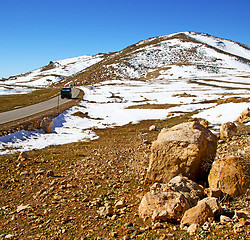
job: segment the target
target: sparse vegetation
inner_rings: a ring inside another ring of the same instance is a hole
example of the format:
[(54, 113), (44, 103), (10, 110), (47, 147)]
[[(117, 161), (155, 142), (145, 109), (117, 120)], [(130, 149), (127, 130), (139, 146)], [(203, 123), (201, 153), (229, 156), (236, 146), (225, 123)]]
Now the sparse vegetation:
[[(141, 199), (151, 186), (144, 181), (147, 172), (151, 151), (151, 146), (161, 129), (170, 127), (189, 120), (198, 110), (186, 113), (178, 108), (176, 112), (172, 111), (166, 120), (150, 120), (142, 121), (138, 124), (128, 124), (124, 126), (104, 129), (89, 129), (95, 131), (99, 139), (89, 142), (77, 142), (63, 145), (51, 146), (46, 148), (26, 152), (28, 156), (18, 157), (19, 154), (0, 156), (0, 238), (5, 238), (7, 234), (11, 234), (13, 239), (184, 239), (247, 239), (250, 230), (250, 226), (246, 224), (236, 234), (232, 225), (220, 225), (212, 224), (208, 230), (200, 230), (197, 235), (192, 237), (185, 231), (181, 230), (178, 223), (162, 223), (160, 228), (154, 228), (154, 224), (151, 219), (142, 220), (138, 215), (138, 209)], [(152, 38), (130, 46), (119, 52), (105, 54), (103, 60), (85, 69), (80, 73), (62, 80), (53, 86), (60, 86), (71, 83), (91, 85), (107, 80), (118, 79), (125, 80), (134, 78), (125, 76), (126, 68), (139, 75), (133, 79), (148, 81), (161, 76), (161, 71), (169, 73), (168, 78), (173, 76), (172, 67), (182, 69), (190, 67), (190, 75), (195, 70), (217, 73), (216, 62), (224, 61), (207, 55), (199, 46), (206, 47), (231, 57), (235, 56), (196, 40), (181, 33), (168, 37)], [(249, 145), (250, 126), (239, 124), (237, 135), (229, 139), (219, 141), (217, 151), (217, 159), (233, 154), (243, 157), (246, 161), (250, 162)], [(0, 112), (46, 100), (58, 94), (59, 89), (55, 88), (41, 89), (25, 95), (0, 96)], [(211, 103), (220, 104), (232, 102), (249, 102), (249, 98), (229, 96), (234, 91), (225, 91), (225, 97), (229, 94), (228, 98), (222, 99), (196, 100), (204, 87), (196, 92), (197, 87), (186, 93), (182, 88), (174, 91), (172, 97), (179, 101), (186, 97), (193, 104)], [(233, 90), (238, 88), (234, 86), (237, 82), (209, 79), (200, 79), (196, 76), (191, 78), (188, 83), (210, 87)], [(223, 199), (226, 213), (232, 214), (234, 210), (245, 208), (249, 210), (249, 198), (248, 194), (235, 198)], [(142, 97), (133, 102), (140, 105), (127, 107), (131, 109), (167, 109), (183, 104), (148, 104), (150, 97)], [(122, 102), (127, 100), (118, 92), (110, 93), (108, 101), (113, 102)], [(91, 117), (79, 107), (79, 111), (75, 112), (72, 116), (83, 118), (100, 119)], [(100, 215), (100, 207), (112, 206), (114, 213), (105, 215)], [(56, 64), (51, 62), (40, 71), (46, 71), (54, 68)], [(167, 49), (170, 59), (164, 59), (165, 55), (161, 53), (160, 47)], [(184, 48), (180, 46), (182, 42), (190, 42), (190, 48)], [(173, 45), (164, 42), (178, 39)], [(121, 207), (115, 207), (118, 201), (124, 202)], [(146, 56), (149, 61), (145, 64), (141, 59)], [(249, 64), (248, 60), (238, 57), (239, 60)], [(50, 115), (59, 114), (55, 108)], [(25, 207), (22, 211), (17, 211), (20, 206)], [(184, 76), (177, 76), (177, 78), (186, 80)], [(25, 126), (30, 127), (32, 119)], [(154, 131), (148, 129), (154, 125)], [(244, 83), (245, 87), (250, 83)], [(50, 76), (60, 76), (51, 74)], [(38, 78), (45, 75), (41, 74)], [(229, 84), (230, 86), (220, 84)], [(211, 160), (208, 165), (212, 164)]]
[(40, 102), (47, 100), (55, 96), (59, 93), (59, 89), (53, 88), (46, 88), (48, 89), (37, 90), (27, 94), (21, 94), (23, 95), (18, 94), (12, 95), (4, 95), (0, 96), (0, 112), (2, 112), (12, 110), (17, 108), (26, 106)]
[[(33, 238), (60, 239), (95, 239), (99, 238), (110, 239), (120, 239), (125, 236), (138, 239), (193, 239), (184, 231), (179, 229), (178, 224), (164, 223), (164, 228), (152, 229), (153, 225), (149, 218), (145, 223), (137, 214), (141, 197), (149, 190), (149, 186), (143, 184), (146, 169), (148, 165), (151, 144), (157, 137), (158, 131), (148, 132), (149, 126), (156, 124), (158, 129), (169, 127), (188, 120), (188, 115), (165, 120), (145, 121), (135, 125), (129, 124), (125, 126), (101, 130), (96, 130), (100, 138), (94, 141), (86, 143), (81, 142), (58, 146), (52, 146), (45, 149), (27, 152), (29, 159), (25, 160), (17, 160), (19, 155), (0, 156), (0, 187), (1, 193), (0, 197), (1, 207), (0, 235), (9, 233), (19, 239)], [(202, 231), (197, 236), (201, 239), (218, 239), (225, 238), (232, 239), (247, 238), (247, 229), (235, 235), (232, 227), (224, 226), (219, 228), (215, 226), (208, 231)], [(113, 206), (119, 199), (125, 199), (126, 207), (119, 209), (115, 209), (115, 215), (108, 217), (98, 215), (99, 208), (108, 202)], [(231, 208), (242, 207), (241, 198), (229, 203)], [(17, 214), (15, 209), (22, 204), (31, 207)], [(51, 177), (46, 175), (48, 170), (52, 170), (55, 176)], [(245, 128), (241, 133), (248, 134), (250, 130)], [(234, 144), (234, 149), (236, 150), (240, 147)], [(232, 152), (232, 144), (228, 150)], [(224, 145), (219, 148), (225, 149)]]

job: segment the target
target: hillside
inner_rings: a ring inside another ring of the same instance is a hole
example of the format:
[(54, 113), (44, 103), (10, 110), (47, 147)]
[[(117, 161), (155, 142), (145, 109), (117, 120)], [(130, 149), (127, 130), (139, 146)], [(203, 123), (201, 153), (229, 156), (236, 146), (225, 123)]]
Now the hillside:
[[(178, 222), (161, 222), (150, 219), (143, 220), (138, 214), (140, 202), (151, 186), (145, 182), (151, 151), (151, 147), (161, 130), (183, 122), (198, 120), (208, 120), (208, 129), (217, 135), (221, 124), (229, 121), (234, 122), (244, 109), (250, 107), (250, 50), (248, 46), (229, 40), (218, 38), (204, 33), (183, 32), (141, 41), (118, 52), (91, 56), (85, 56), (51, 62), (47, 65), (23, 75), (15, 76), (0, 82), (0, 94), (24, 93), (38, 87), (55, 90), (64, 85), (74, 84), (85, 93), (77, 105), (68, 109), (53, 119), (52, 133), (46, 134), (40, 129), (23, 129), (0, 137), (0, 239), (184, 239), (248, 239), (250, 229), (249, 220), (238, 222), (232, 221), (235, 211), (249, 211), (249, 192), (238, 197), (221, 199), (223, 213), (231, 219), (226, 225), (216, 218), (201, 226), (197, 234), (191, 237), (186, 230), (181, 229)], [(215, 160), (231, 156), (238, 156), (243, 158), (249, 163), (250, 126), (248, 122), (244, 124), (237, 124), (237, 134), (231, 138), (219, 140)], [(102, 214), (103, 209), (113, 209), (110, 213)], [(184, 148), (187, 144), (180, 143)]]
[(239, 43), (200, 33), (184, 32), (149, 39), (141, 41), (118, 52), (91, 56), (85, 56), (52, 62), (44, 67), (20, 76), (12, 77), (2, 82), (3, 94), (15, 94), (17, 90), (21, 93), (32, 90), (37, 87), (49, 88), (72, 84), (83, 90), (85, 94), (84, 99), (79, 105), (68, 110), (54, 119), (53, 132), (47, 136), (39, 130), (18, 132), (1, 138), (0, 143), (1, 154), (44, 147), (56, 144), (62, 144), (79, 141), (89, 141), (99, 137), (93, 130), (125, 125), (131, 122), (137, 123), (143, 120), (156, 119), (168, 119), (189, 114), (189, 116), (207, 119), (215, 130), (225, 121), (234, 121), (245, 107), (249, 107), (250, 73), (250, 52), (249, 47)]
[(183, 32), (164, 36), (156, 37), (141, 41), (118, 52), (88, 56), (87, 55), (68, 59), (51, 62), (47, 65), (43, 67), (21, 75), (11, 77), (3, 81), (1, 85), (9, 85), (37, 87), (41, 87), (50, 86), (59, 83), (67, 84), (68, 81), (73, 81), (81, 85), (86, 83), (87, 85), (108, 80), (120, 79), (155, 80), (167, 79), (170, 80), (181, 78), (191, 78), (208, 77), (222, 75), (241, 75), (248, 76), (250, 63), (250, 47), (243, 44), (202, 33), (188, 32)]
[(93, 56), (87, 55), (71, 58), (52, 62), (43, 67), (30, 72), (8, 78), (7, 80), (2, 81), (2, 83), (8, 86), (12, 86), (14, 85), (19, 86), (40, 87), (44, 87), (52, 85), (55, 83), (65, 82), (64, 81), (66, 77), (71, 76), (96, 63), (102, 60), (104, 56), (103, 54), (98, 54)]
[[(0, 203), (0, 212), (2, 219), (0, 223), (0, 237), (5, 240), (7, 235), (13, 239), (125, 239), (223, 239), (248, 239), (250, 225), (241, 228), (239, 233), (235, 233), (232, 223), (223, 226), (216, 220), (207, 231), (202, 231), (195, 236), (190, 236), (175, 223), (164, 223), (160, 228), (154, 227), (154, 223), (150, 218), (145, 223), (138, 215), (139, 202), (150, 187), (143, 183), (148, 165), (151, 145), (158, 135), (159, 131), (148, 131), (150, 125), (155, 124), (160, 129), (188, 120), (184, 117), (165, 121), (144, 121), (139, 124), (130, 124), (117, 128), (109, 128), (101, 130), (96, 130), (100, 138), (88, 143), (80, 142), (59, 146), (51, 146), (45, 149), (31, 151), (27, 152), (28, 159), (19, 159), (17, 154), (0, 156)], [(217, 158), (235, 154), (246, 156), (242, 149), (249, 149), (249, 129), (240, 129), (235, 139), (220, 143), (218, 147)], [(223, 203), (223, 209), (231, 214), (236, 210), (249, 209), (249, 197), (244, 196)], [(100, 215), (99, 211), (107, 203), (111, 204), (114, 208), (114, 215), (105, 217)], [(126, 204), (120, 208), (114, 207), (121, 200)], [(23, 206), (23, 210), (16, 211)]]
[(185, 32), (146, 40), (130, 46), (121, 51), (111, 55), (97, 64), (90, 67), (74, 79), (77, 81), (98, 82), (109, 79), (133, 79), (148, 80), (188, 78), (207, 77), (226, 74), (228, 75), (243, 74), (249, 70), (250, 62), (250, 52), (249, 47), (243, 45), (235, 42), (203, 34)]

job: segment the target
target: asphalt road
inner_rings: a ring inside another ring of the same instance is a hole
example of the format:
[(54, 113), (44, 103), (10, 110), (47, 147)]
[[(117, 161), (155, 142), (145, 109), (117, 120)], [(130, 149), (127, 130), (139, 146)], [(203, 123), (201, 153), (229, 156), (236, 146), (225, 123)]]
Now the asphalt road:
[[(28, 117), (41, 112), (48, 110), (61, 105), (70, 101), (72, 101), (72, 99), (61, 99), (61, 97), (59, 96), (49, 100), (36, 104), (21, 108), (14, 110), (9, 111), (1, 113), (0, 114), (0, 124), (2, 124), (18, 120), (23, 118)], [(79, 89), (75, 88), (73, 88), (72, 91), (72, 98), (76, 98), (80, 91)]]

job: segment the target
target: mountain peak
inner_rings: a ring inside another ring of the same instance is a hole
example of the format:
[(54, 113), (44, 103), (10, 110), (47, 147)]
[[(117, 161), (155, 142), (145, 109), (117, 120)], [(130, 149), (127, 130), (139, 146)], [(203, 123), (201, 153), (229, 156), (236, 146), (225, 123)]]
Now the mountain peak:
[(56, 61), (41, 68), (22, 75), (9, 78), (7, 82), (21, 85), (38, 86), (43, 86), (60, 83), (66, 84), (70, 81), (74, 81), (80, 83), (92, 84), (102, 81), (116, 79), (133, 79), (144, 80), (190, 78), (205, 77), (215, 75), (227, 75), (231, 74), (238, 75), (249, 70), (250, 62), (250, 48), (243, 44), (217, 37), (204, 33), (185, 31), (157, 37), (154, 37), (141, 41), (115, 53), (99, 54), (92, 56), (87, 55)]

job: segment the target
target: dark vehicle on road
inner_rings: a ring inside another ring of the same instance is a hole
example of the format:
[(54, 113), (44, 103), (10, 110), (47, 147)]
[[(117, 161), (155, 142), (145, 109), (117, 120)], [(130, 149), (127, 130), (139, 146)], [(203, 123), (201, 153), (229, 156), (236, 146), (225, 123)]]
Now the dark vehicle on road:
[(61, 97), (62, 99), (65, 98), (71, 99), (72, 97), (72, 92), (71, 88), (63, 88), (61, 91)]

